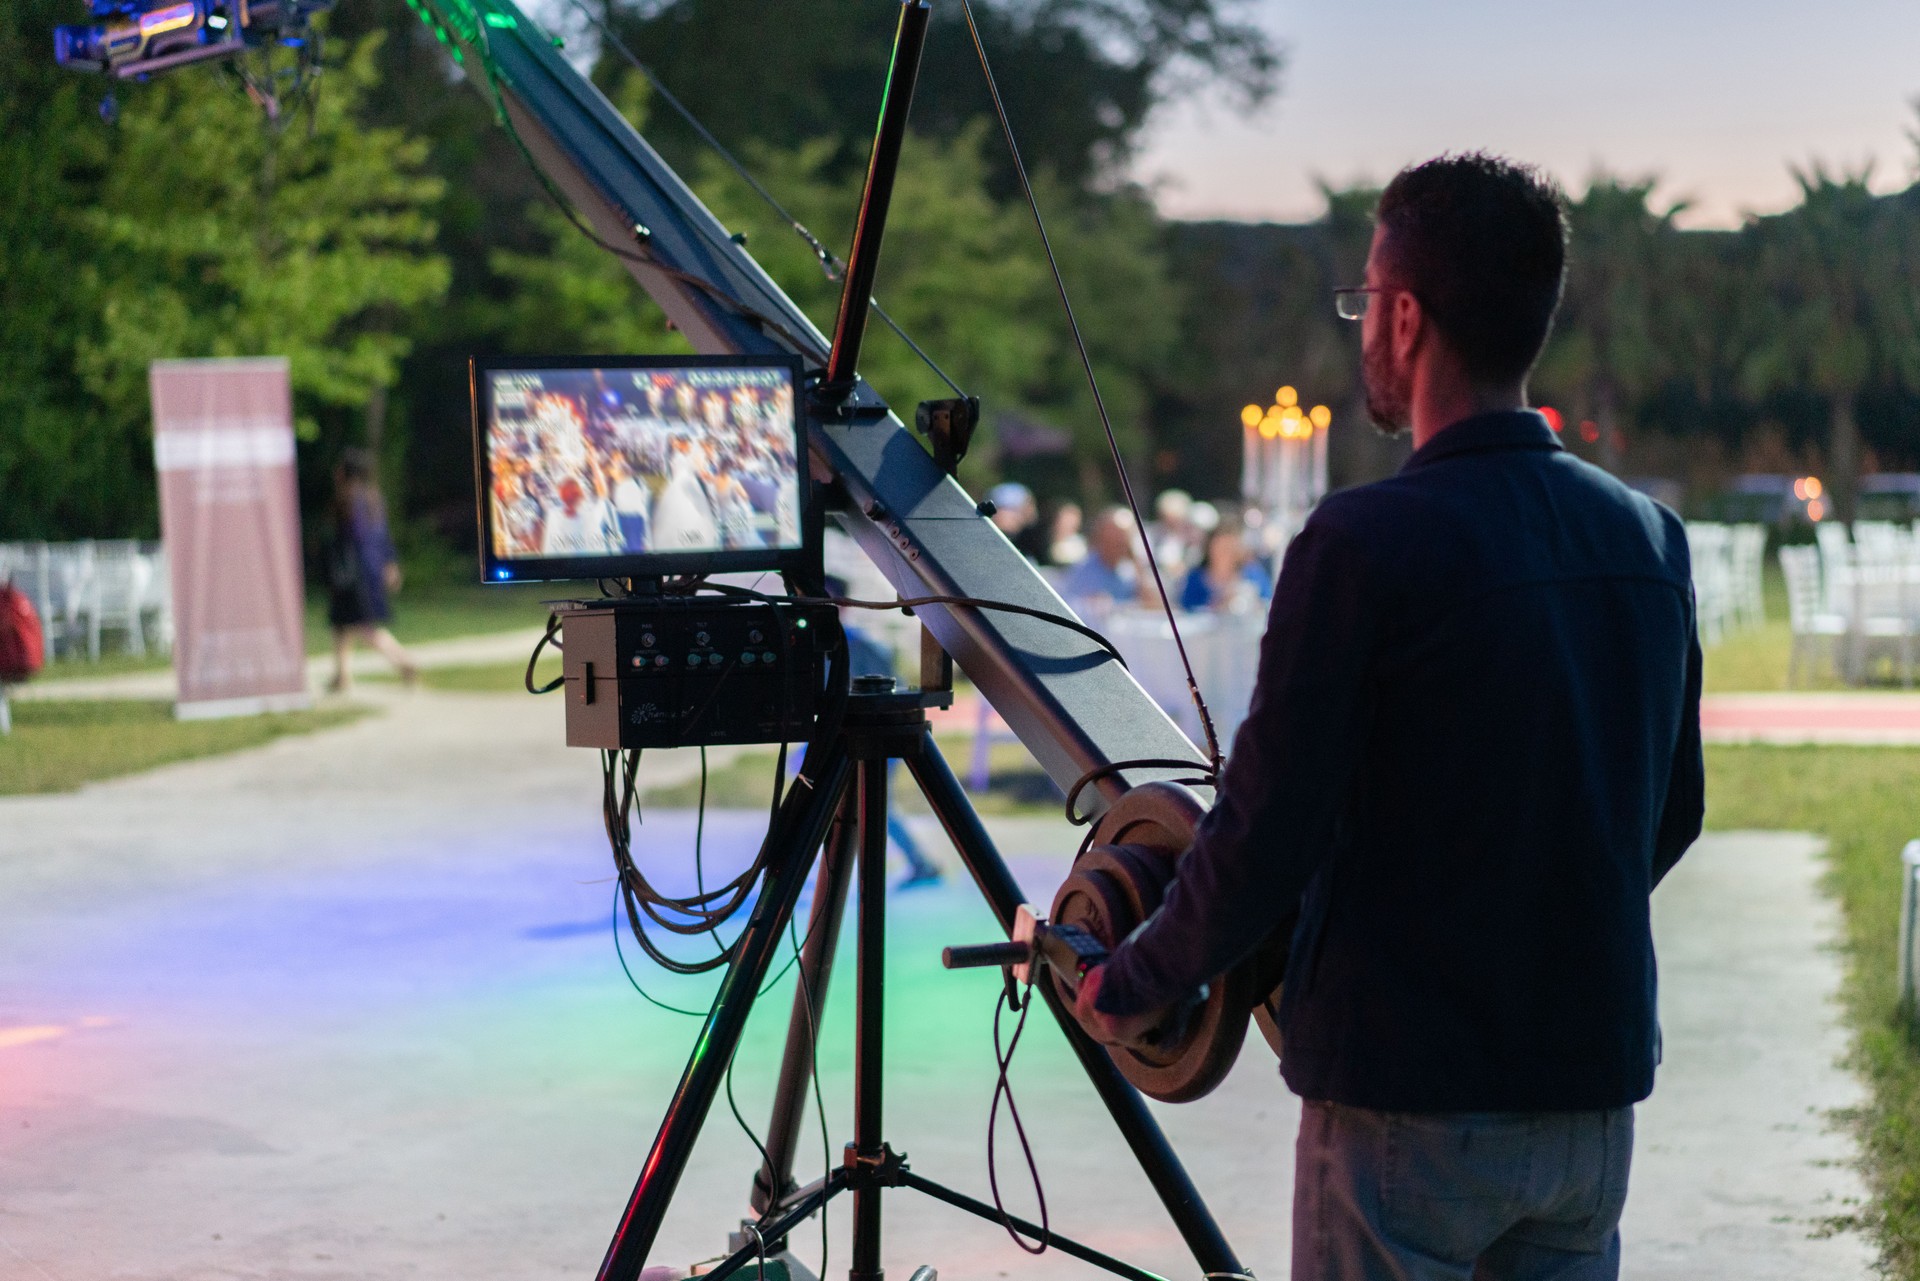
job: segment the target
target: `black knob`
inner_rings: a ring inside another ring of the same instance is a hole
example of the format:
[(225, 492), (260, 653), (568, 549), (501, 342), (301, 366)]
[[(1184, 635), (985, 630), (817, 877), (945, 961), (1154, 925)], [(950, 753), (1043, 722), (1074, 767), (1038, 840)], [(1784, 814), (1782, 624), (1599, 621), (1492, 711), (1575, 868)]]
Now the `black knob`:
[(655, 634), (650, 631), (642, 632), (640, 640), (641, 647), (649, 649), (655, 647), (657, 640)]
[(764, 640), (764, 633), (758, 629), (751, 629), (748, 634), (749, 643), (758, 644)]
[(704, 646), (710, 644), (710, 636), (708, 632), (704, 631), (700, 631), (696, 633), (695, 640), (697, 645)]

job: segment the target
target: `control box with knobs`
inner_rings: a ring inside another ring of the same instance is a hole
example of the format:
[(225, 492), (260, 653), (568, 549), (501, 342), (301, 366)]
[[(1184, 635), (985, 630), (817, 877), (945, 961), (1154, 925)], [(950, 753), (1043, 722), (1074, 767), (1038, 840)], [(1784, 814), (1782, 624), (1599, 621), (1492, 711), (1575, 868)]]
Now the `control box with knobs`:
[(830, 602), (770, 603), (705, 595), (688, 597), (657, 596), (570, 603), (559, 606), (568, 745), (611, 749), (805, 741), (824, 696), (829, 654), (845, 651), (837, 610)]

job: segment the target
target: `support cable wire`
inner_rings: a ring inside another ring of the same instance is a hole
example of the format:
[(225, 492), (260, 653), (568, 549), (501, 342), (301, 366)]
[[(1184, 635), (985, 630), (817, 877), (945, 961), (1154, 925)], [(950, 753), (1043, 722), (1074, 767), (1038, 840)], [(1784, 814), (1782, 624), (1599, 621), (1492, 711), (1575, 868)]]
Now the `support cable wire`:
[[(1003, 1226), (1014, 1243), (1025, 1252), (1036, 1255), (1045, 1253), (1050, 1243), (1050, 1221), (1044, 1190), (1032, 1149), (1014, 1099), (1009, 1077), (1011, 1061), (1024, 1029), (1033, 998), (1031, 979), (1026, 985), (1016, 1006), (1010, 977), (996, 1000), (993, 1021), (993, 1039), (997, 1076), (987, 1127), (987, 1161), (991, 1194)], [(1021, 1235), (1003, 1201), (998, 1182), (995, 1155), (996, 1123), (1003, 1095), (1038, 1201), (1041, 1233), (1037, 1244), (1031, 1244)], [(1019, 1012), (1011, 1037), (1002, 1050), (1001, 1018), (1004, 1011), (1014, 1008)]]
[[(653, 69), (641, 61), (606, 21), (582, 0), (573, 0), (576, 8), (630, 67), (648, 81), (649, 85), (707, 146), (722, 161), (782, 220), (808, 245), (830, 283), (842, 281), (846, 264), (774, 196), (730, 150), (672, 93)], [(922, 347), (873, 299), (869, 299), (871, 309), (955, 395), (964, 398), (967, 394)]]
[(985, 79), (986, 85), (1025, 198), (1031, 211), (1110, 450), (1126, 501), (1142, 538), (1150, 570), (1177, 647), (1191, 697), (1203, 729), (1211, 772), (1218, 778), (1222, 758), (1215, 727), (1195, 675), (1134, 490), (1078, 323), (1030, 180), (1025, 167), (976, 22), (971, 0), (961, 0), (962, 9)]

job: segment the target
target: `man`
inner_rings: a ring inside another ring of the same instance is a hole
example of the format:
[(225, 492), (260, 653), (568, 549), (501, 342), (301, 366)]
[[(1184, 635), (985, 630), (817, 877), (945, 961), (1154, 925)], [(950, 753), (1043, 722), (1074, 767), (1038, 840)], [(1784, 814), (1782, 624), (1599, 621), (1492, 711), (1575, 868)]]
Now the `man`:
[(1497, 1281), (1617, 1277), (1634, 1103), (1650, 1094), (1659, 1051), (1648, 893), (1699, 833), (1703, 783), (1698, 721), (1700, 674), (1684, 528), (1673, 514), (1565, 452), (1524, 394), (1562, 289), (1565, 231), (1558, 193), (1532, 171), (1480, 154), (1438, 159), (1402, 172), (1382, 195), (1363, 287), (1340, 291), (1340, 313), (1361, 320), (1369, 413), (1387, 430), (1412, 430), (1415, 451), (1396, 477), (1328, 497), (1288, 549), (1263, 645), (1257, 688), (1218, 794), (1159, 911), (1079, 988), (1076, 1013), (1105, 1041), (1135, 1040), (1199, 984), (1233, 966), (1297, 908), (1280, 1014), (1284, 1079), (1305, 1101), (1296, 1154), (1293, 1278)]
[(1031, 490), (1023, 483), (1008, 481), (993, 486), (987, 495), (994, 508), (991, 518), (993, 524), (1032, 562), (1038, 563), (1043, 552), (1044, 532), (1041, 528), (1037, 503)]
[(1079, 609), (1082, 604), (1105, 606), (1138, 598), (1142, 604), (1157, 606), (1150, 579), (1143, 580), (1138, 568), (1136, 553), (1137, 536), (1135, 523), (1126, 508), (1116, 506), (1108, 509), (1097, 518), (1089, 532), (1086, 555), (1064, 575), (1059, 586), (1062, 597)]
[(667, 483), (655, 502), (651, 517), (651, 550), (664, 552), (717, 550), (721, 547), (719, 526), (710, 495), (704, 481), (704, 451), (698, 443), (682, 438), (674, 441), (670, 449)]
[(616, 451), (610, 460), (608, 471), (611, 484), (609, 499), (618, 528), (623, 551), (639, 554), (648, 550), (648, 529), (652, 504), (651, 494), (638, 475), (633, 461), (625, 451)]

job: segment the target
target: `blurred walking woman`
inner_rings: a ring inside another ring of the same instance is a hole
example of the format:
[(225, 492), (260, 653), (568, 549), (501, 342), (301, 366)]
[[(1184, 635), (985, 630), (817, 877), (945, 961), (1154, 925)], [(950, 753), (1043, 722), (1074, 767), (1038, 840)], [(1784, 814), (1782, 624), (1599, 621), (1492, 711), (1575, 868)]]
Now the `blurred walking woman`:
[(335, 673), (328, 687), (330, 692), (345, 692), (352, 686), (348, 655), (355, 641), (371, 645), (392, 662), (406, 684), (417, 680), (417, 667), (386, 625), (391, 621), (390, 593), (399, 589), (402, 575), (388, 529), (384, 505), (375, 482), (373, 457), (364, 449), (348, 449), (336, 469), (332, 532), (327, 553), (330, 592), (328, 614), (334, 640)]

